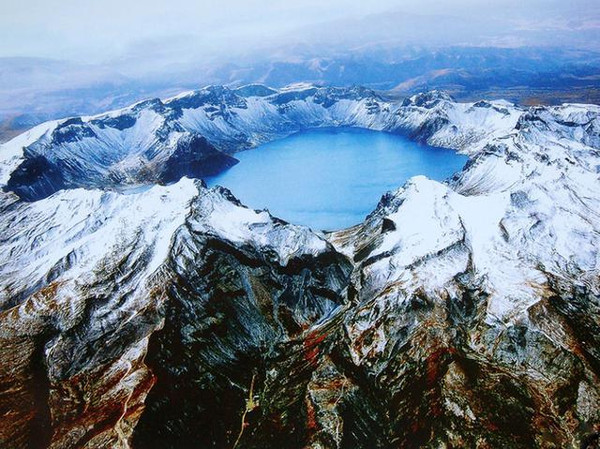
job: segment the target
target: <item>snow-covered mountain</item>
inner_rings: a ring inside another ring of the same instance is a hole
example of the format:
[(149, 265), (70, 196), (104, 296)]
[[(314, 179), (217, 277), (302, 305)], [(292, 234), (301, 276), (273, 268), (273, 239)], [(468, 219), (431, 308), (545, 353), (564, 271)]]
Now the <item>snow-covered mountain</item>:
[(494, 132), (504, 132), (514, 126), (521, 111), (502, 102), (494, 103), (479, 102), (472, 105), (453, 103), (449, 97), (439, 92), (416, 96), (402, 103), (386, 102), (372, 91), (359, 87), (347, 89), (304, 86), (276, 91), (263, 86), (251, 85), (236, 90), (215, 86), (188, 93), (163, 101), (158, 99), (141, 102), (131, 107), (97, 116), (76, 118), (45, 123), (3, 146), (1, 153), (0, 181), (26, 201), (47, 197), (59, 189), (80, 187), (121, 189), (133, 186), (172, 182), (184, 176), (199, 177), (214, 174), (237, 163), (229, 154), (307, 128), (322, 126), (353, 126), (393, 132), (402, 132), (438, 145), (467, 149), (466, 144), (473, 143)]
[[(402, 102), (388, 101), (369, 90), (300, 86), (278, 90), (253, 84), (237, 90), (210, 87), (162, 101), (153, 100), (111, 113), (46, 123), (0, 147), (0, 236), (0, 411), (0, 447), (104, 448), (269, 447), (301, 448), (475, 447), (558, 448), (597, 444), (600, 421), (600, 177), (600, 108), (586, 104), (523, 109), (500, 100), (458, 104), (442, 92), (421, 93)], [(242, 206), (228, 190), (189, 179), (235, 164), (233, 152), (304, 129), (319, 126), (354, 126), (399, 133), (469, 154), (470, 162), (446, 184), (418, 177), (385, 196), (362, 225), (325, 235)]]

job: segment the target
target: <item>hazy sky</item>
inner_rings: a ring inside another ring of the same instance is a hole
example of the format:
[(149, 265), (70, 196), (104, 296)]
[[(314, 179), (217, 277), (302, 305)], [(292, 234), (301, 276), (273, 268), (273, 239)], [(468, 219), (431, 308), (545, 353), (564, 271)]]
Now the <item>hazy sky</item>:
[[(2, 0), (0, 20), (0, 56), (36, 56), (94, 62), (130, 56), (137, 51), (168, 51), (179, 46), (193, 49), (199, 55), (213, 55), (237, 49), (301, 41), (320, 26), (329, 33), (358, 35), (362, 30), (353, 30), (348, 24), (358, 28), (357, 19), (384, 17), (387, 12), (414, 14), (425, 16), (453, 15), (465, 21), (465, 36), (471, 25), (479, 30), (489, 21), (502, 19), (505, 28), (531, 32), (557, 29), (577, 33), (585, 28), (598, 29), (600, 25), (598, 18), (598, 0), (404, 0), (296, 0), (199, 0)], [(432, 19), (429, 33), (436, 34), (436, 21)], [(426, 33), (421, 38), (426, 41)]]
[[(304, 25), (335, 19), (346, 16), (357, 16), (385, 11), (394, 5), (394, 1), (387, 0), (379, 1), (305, 0), (299, 1), (235, 0), (139, 0), (4, 0), (0, 20), (0, 33), (1, 51), (3, 55), (69, 56), (76, 55), (85, 58), (114, 55), (127, 51), (128, 47), (144, 41), (184, 38), (188, 36), (194, 36), (200, 39), (199, 45), (209, 49), (232, 40), (244, 45), (249, 38), (254, 42), (275, 37)], [(87, 50), (98, 55), (84, 55)]]

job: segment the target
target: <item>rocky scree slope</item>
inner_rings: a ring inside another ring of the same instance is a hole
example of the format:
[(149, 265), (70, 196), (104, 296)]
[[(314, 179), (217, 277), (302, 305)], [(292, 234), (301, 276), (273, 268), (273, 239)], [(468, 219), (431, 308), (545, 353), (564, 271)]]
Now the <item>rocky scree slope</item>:
[[(600, 297), (598, 272), (600, 239), (600, 107), (584, 105), (523, 109), (501, 102), (456, 103), (437, 91), (392, 104), (364, 89), (303, 88), (275, 91), (259, 85), (234, 91), (216, 87), (91, 118), (45, 124), (1, 147), (0, 236), (0, 447), (98, 448), (279, 447), (295, 448), (500, 447), (530, 448), (598, 447), (600, 416)], [(161, 187), (183, 175), (198, 176), (208, 153), (225, 166), (232, 162), (227, 153), (310, 126), (352, 125), (408, 134), (417, 139), (453, 148), (472, 156), (465, 169), (444, 185), (418, 176), (396, 191), (385, 194), (375, 211), (359, 226), (325, 235), (243, 207), (225, 188), (207, 189), (201, 182), (187, 179)], [(199, 172), (163, 176), (168, 167), (188, 167), (188, 157), (198, 162)], [(55, 141), (68, 127), (70, 138)], [(184, 146), (190, 140), (204, 143), (200, 146)], [(108, 126), (110, 119), (126, 125)]]

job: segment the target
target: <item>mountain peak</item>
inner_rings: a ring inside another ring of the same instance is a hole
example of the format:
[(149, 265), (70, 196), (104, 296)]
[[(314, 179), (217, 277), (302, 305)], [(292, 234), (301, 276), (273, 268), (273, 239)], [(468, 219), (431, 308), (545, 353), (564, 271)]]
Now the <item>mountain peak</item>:
[(450, 95), (443, 91), (433, 90), (428, 92), (416, 94), (404, 100), (403, 105), (406, 106), (415, 106), (420, 107), (431, 108), (435, 106), (441, 102), (453, 102), (454, 100)]

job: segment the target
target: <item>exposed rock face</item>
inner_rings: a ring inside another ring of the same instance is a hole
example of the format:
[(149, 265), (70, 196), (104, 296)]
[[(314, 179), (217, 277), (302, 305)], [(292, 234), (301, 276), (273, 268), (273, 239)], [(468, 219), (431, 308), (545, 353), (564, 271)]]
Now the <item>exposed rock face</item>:
[[(401, 104), (387, 103), (366, 89), (306, 89), (275, 92), (257, 85), (237, 92), (215, 87), (166, 101), (149, 101), (110, 115), (43, 125), (2, 147), (0, 213), (0, 447), (15, 448), (378, 448), (417, 447), (532, 448), (598, 447), (600, 426), (600, 181), (600, 107), (575, 105), (521, 110), (504, 102), (455, 103), (439, 91), (414, 97)], [(244, 207), (224, 188), (209, 189), (186, 178), (169, 186), (154, 185), (218, 168), (234, 145), (245, 147), (312, 125), (344, 124), (412, 134), (416, 138), (458, 149), (472, 156), (466, 168), (445, 185), (417, 176), (399, 190), (385, 194), (375, 211), (358, 227), (324, 235)], [(111, 179), (113, 192), (93, 189)], [(139, 160), (156, 161), (147, 175)]]
[(27, 145), (23, 152), (22, 161), (6, 181), (5, 190), (14, 191), (22, 200), (33, 201), (44, 198), (61, 189), (82, 187), (89, 188), (117, 189), (144, 184), (174, 182), (184, 176), (201, 177), (215, 174), (237, 163), (236, 159), (217, 150), (201, 135), (183, 130), (176, 122), (171, 121), (162, 104), (154, 102), (135, 106), (125, 111), (87, 120), (73, 119), (41, 125), (38, 129), (45, 129), (42, 135)]
[[(2, 416), (0, 447), (127, 447), (131, 432), (141, 413), (145, 397), (154, 382), (152, 375), (143, 361), (149, 337), (160, 325), (163, 318), (157, 311), (162, 299), (152, 291), (150, 277), (161, 277), (160, 265), (168, 253), (170, 236), (184, 221), (189, 202), (197, 192), (190, 181), (167, 188), (156, 187), (137, 196), (77, 190), (63, 191), (45, 200), (32, 203), (15, 202), (12, 194), (3, 194), (2, 253), (1, 333), (3, 360), (1, 408), (6, 411)], [(29, 218), (43, 224), (27, 235)]]
[[(347, 447), (576, 447), (598, 430), (598, 405), (591, 420), (586, 404), (598, 394), (598, 307), (600, 303), (598, 268), (600, 189), (596, 167), (600, 161), (597, 149), (580, 142), (594, 142), (598, 135), (591, 124), (598, 121), (598, 108), (572, 106), (543, 110), (544, 122), (526, 117), (519, 121), (519, 131), (489, 143), (449, 187), (418, 177), (397, 192), (384, 198), (376, 211), (359, 227), (332, 235), (333, 242), (356, 261), (353, 288), (358, 291), (358, 306), (348, 313), (345, 323), (346, 346), (344, 350), (348, 372), (364, 376), (351, 379), (359, 388), (348, 397), (363, 414), (351, 419), (372, 419), (366, 426), (345, 422), (354, 432)], [(374, 390), (385, 405), (378, 413), (377, 406), (359, 407)]]
[[(263, 384), (266, 366), (276, 366), (283, 345), (303, 348), (303, 339), (321, 319), (331, 316), (342, 303), (352, 265), (325, 240), (306, 229), (272, 219), (267, 212), (256, 213), (241, 206), (225, 190), (211, 190), (187, 180), (166, 188), (154, 187), (144, 193), (128, 195), (68, 190), (36, 203), (15, 202), (5, 194), (3, 260), (14, 259), (3, 265), (2, 332), (4, 365), (2, 407), (12, 413), (3, 417), (2, 447), (30, 447), (32, 439), (44, 437), (43, 447), (127, 447), (147, 394), (160, 372), (156, 393), (148, 400), (147, 429), (138, 439), (153, 447), (176, 447), (201, 441), (227, 443), (239, 428), (239, 412), (244, 407), (243, 396), (254, 372)], [(48, 225), (24, 239), (18, 237), (25, 229), (17, 223), (20, 216), (34, 217)], [(213, 434), (196, 425), (199, 419), (215, 425)], [(171, 426), (189, 431), (174, 434)], [(150, 335), (154, 339), (147, 354)]]
[[(237, 207), (240, 217), (231, 218), (227, 226), (235, 226), (235, 232), (256, 238), (255, 242), (227, 237), (220, 212), (231, 214), (231, 205), (213, 201), (214, 193), (205, 193), (184, 226), (176, 234), (168, 263), (171, 281), (165, 285), (165, 325), (151, 344), (147, 362), (159, 380), (146, 402), (146, 411), (136, 431), (134, 447), (178, 448), (187, 447), (232, 447), (242, 426), (240, 416), (245, 407), (246, 391), (253, 382), (256, 394), (261, 393), (260, 414), (255, 410), (251, 416), (254, 428), (249, 428), (254, 445), (280, 445), (294, 437), (300, 443), (304, 435), (304, 422), (297, 417), (302, 415), (304, 388), (318, 359), (319, 346), (325, 344), (341, 307), (351, 268), (349, 261), (324, 240), (304, 229), (275, 222), (264, 212), (259, 214)], [(324, 320), (330, 320), (326, 325), (318, 324)]]

